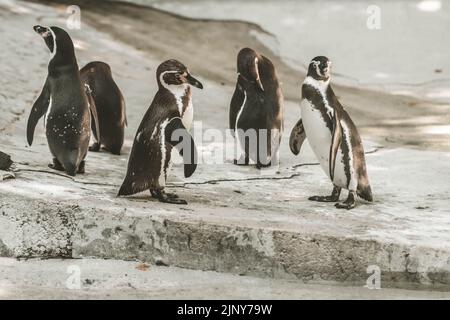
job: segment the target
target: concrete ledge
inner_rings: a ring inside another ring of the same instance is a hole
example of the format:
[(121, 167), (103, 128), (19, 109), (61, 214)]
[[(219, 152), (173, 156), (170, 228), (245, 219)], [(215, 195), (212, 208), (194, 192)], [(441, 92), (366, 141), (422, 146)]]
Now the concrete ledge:
[(369, 265), (380, 266), (383, 287), (450, 289), (449, 250), (411, 246), (348, 237), (326, 236), (318, 234), (252, 227), (227, 226), (201, 221), (181, 221), (175, 218), (163, 218), (157, 215), (133, 215), (124, 210), (120, 212), (107, 212), (101, 209), (84, 208), (79, 206), (59, 204), (54, 202), (30, 200), (26, 201), (22, 197), (20, 210), (17, 201), (1, 206), (0, 227), (0, 256), (31, 257), (99, 258), (146, 261), (154, 264), (255, 276), (302, 280), (306, 282), (335, 281), (352, 284), (363, 285), (368, 277), (366, 270)]

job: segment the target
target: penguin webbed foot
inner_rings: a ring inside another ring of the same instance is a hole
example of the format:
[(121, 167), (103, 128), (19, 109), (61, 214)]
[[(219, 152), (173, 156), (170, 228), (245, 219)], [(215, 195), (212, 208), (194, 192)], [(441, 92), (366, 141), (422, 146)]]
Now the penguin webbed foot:
[(345, 209), (349, 210), (354, 208), (356, 205), (355, 192), (350, 190), (347, 198), (345, 201), (341, 202), (335, 204), (336, 208), (341, 209)]
[(308, 198), (310, 201), (325, 202), (335, 202), (339, 201), (340, 191), (341, 193), (341, 188), (335, 186), (333, 189), (332, 194), (328, 196), (312, 196)]
[(53, 158), (53, 163), (48, 165), (49, 168), (57, 171), (65, 171), (65, 170), (61, 163), (55, 158)]
[(89, 147), (89, 151), (94, 152), (99, 152), (100, 150), (100, 144), (96, 142), (97, 143), (95, 143), (91, 146)]
[(178, 204), (186, 205), (188, 204), (186, 200), (180, 199), (179, 196), (173, 193), (167, 193), (162, 190), (150, 190), (152, 197), (157, 199), (161, 202), (163, 203)]

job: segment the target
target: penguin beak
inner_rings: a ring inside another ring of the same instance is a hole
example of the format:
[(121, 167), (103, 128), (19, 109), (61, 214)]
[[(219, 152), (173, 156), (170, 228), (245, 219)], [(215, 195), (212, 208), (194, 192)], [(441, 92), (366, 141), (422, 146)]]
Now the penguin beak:
[(196, 79), (193, 77), (192, 76), (192, 75), (188, 73), (185, 79), (187, 80), (185, 81), (195, 87), (200, 88), (198, 89), (203, 89), (203, 85)]
[(40, 35), (44, 38), (50, 35), (49, 29), (48, 28), (37, 25), (33, 27), (34, 31)]

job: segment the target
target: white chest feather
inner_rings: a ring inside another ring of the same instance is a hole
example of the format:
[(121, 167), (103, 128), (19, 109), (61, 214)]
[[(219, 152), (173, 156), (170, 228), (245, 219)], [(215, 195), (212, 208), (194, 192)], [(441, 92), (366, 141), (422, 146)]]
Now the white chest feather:
[(311, 102), (304, 98), (301, 102), (301, 115), (308, 142), (319, 161), (324, 171), (329, 175), (328, 169), (329, 165), (329, 155), (331, 143), (332, 136), (330, 130), (326, 126), (326, 124), (322, 117), (320, 111), (313, 106)]
[[(301, 103), (301, 114), (306, 135), (310, 145), (325, 173), (330, 177), (330, 168), (329, 164), (332, 135), (330, 130), (327, 126), (322, 114), (319, 109), (314, 106), (309, 100), (303, 99)], [(357, 180), (354, 169), (352, 148), (350, 136), (350, 130), (344, 120), (341, 120), (342, 136), (343, 139), (337, 152), (336, 157), (333, 175), (334, 176), (333, 183), (337, 186), (352, 190), (356, 190), (357, 184)], [(313, 87), (317, 90), (317, 94), (321, 95), (325, 107), (330, 118), (334, 117), (334, 110), (329, 104), (325, 95), (327, 82), (319, 82), (309, 77), (304, 82)], [(347, 146), (344, 156), (343, 142)], [(346, 171), (349, 171), (349, 178)]]
[[(191, 126), (193, 119), (193, 107), (192, 100), (188, 92), (189, 86), (188, 84), (178, 85), (170, 85), (163, 83), (164, 87), (165, 87), (171, 92), (175, 99), (178, 110), (184, 126), (189, 130)], [(183, 111), (183, 99), (186, 99), (185, 96), (188, 95), (188, 99), (187, 104), (185, 109)]]
[(181, 116), (183, 124), (189, 132), (193, 119), (193, 107), (192, 100), (190, 97), (186, 108), (184, 112)]

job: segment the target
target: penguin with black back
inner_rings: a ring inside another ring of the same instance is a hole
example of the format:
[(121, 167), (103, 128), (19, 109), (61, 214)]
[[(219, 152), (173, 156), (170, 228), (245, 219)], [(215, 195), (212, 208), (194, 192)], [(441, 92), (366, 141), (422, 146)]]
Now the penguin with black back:
[(85, 88), (81, 81), (77, 61), (75, 55), (73, 43), (67, 32), (58, 27), (45, 27), (37, 25), (34, 29), (44, 40), (50, 52), (50, 60), (48, 66), (48, 75), (41, 93), (32, 107), (27, 124), (27, 139), (30, 146), (33, 142), (35, 127), (40, 118), (44, 116), (44, 122), (48, 144), (53, 157), (53, 163), (48, 166), (54, 170), (64, 171), (71, 176), (85, 172), (85, 159), (90, 142), (91, 110), (96, 122), (95, 105), (89, 104)]
[(168, 60), (159, 65), (157, 73), (158, 90), (137, 131), (134, 141), (128, 164), (127, 174), (117, 196), (125, 196), (149, 190), (152, 196), (162, 202), (176, 204), (188, 204), (185, 200), (181, 199), (175, 194), (166, 193), (164, 190), (171, 162), (171, 154), (173, 147), (177, 148), (183, 157), (184, 167), (184, 177), (190, 177), (197, 168), (197, 150), (193, 139), (188, 131), (191, 125), (193, 116), (193, 107), (191, 97), (191, 86), (202, 89), (203, 85), (191, 75), (188, 69), (180, 62), (176, 60)]

